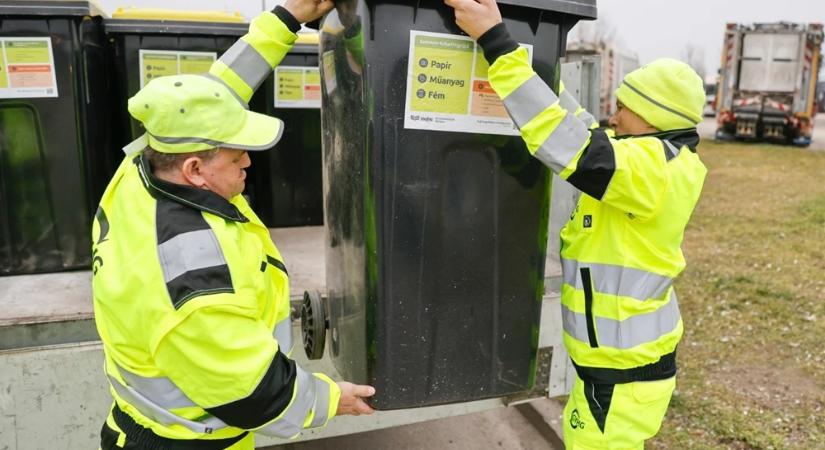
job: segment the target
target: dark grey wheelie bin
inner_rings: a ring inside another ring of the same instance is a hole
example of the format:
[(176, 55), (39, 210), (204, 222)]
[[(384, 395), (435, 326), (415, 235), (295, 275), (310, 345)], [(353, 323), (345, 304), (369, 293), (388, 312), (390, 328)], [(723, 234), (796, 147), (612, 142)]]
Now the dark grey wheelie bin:
[(0, 1), (0, 146), (0, 275), (40, 273), (90, 267), (91, 260), (91, 222), (98, 199), (107, 180), (99, 178), (99, 167), (107, 152), (111, 150), (106, 99), (108, 80), (100, 13), (87, 1), (28, 1)]
[[(550, 172), (530, 155), (520, 136), (451, 130), (431, 131), (404, 127), (407, 95), (427, 97), (426, 89), (408, 91), (408, 69), (411, 30), (459, 35), (452, 10), (440, 0), (416, 1), (338, 0), (337, 9), (322, 23), (321, 56), (324, 107), (322, 111), (325, 180), (327, 300), (331, 358), (344, 378), (376, 386), (377, 394), (370, 402), (379, 409), (409, 408), (506, 396), (529, 391), (534, 383), (548, 223)], [(596, 0), (498, 0), (505, 23), (516, 41), (533, 46), (533, 65), (538, 74), (552, 86), (558, 86), (559, 62), (566, 45), (566, 34), (577, 21), (596, 17)], [(419, 81), (445, 82), (423, 73), (414, 77)]]

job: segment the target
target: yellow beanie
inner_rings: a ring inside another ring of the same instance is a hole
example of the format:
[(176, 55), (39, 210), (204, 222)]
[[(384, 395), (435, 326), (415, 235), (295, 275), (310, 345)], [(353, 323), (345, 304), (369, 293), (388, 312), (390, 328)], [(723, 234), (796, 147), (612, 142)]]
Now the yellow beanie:
[(703, 81), (690, 66), (678, 60), (663, 58), (646, 65), (628, 74), (621, 85), (616, 91), (617, 98), (622, 104), (659, 130), (664, 131), (694, 127), (702, 121), (703, 110), (706, 99)]

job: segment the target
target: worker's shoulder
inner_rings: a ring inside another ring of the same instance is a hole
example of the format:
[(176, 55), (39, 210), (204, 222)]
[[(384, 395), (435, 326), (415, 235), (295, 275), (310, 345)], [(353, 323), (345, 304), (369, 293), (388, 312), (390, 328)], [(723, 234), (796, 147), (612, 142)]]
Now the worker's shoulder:
[(167, 290), (174, 306), (177, 310), (193, 298), (201, 295), (234, 292), (230, 270), (224, 253), (214, 232), (201, 211), (171, 200), (160, 198), (157, 202), (156, 228), (158, 256)]

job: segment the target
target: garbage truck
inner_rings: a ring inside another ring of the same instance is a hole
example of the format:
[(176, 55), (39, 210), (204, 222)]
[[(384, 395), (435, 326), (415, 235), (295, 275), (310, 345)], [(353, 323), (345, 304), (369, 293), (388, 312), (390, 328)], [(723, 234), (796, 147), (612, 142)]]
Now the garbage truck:
[(735, 139), (787, 143), (807, 147), (811, 142), (816, 110), (815, 93), (821, 58), (821, 46), (823, 39), (823, 27), (822, 23), (802, 24), (781, 22), (749, 25), (729, 23), (725, 31), (717, 97), (717, 139), (726, 140)]

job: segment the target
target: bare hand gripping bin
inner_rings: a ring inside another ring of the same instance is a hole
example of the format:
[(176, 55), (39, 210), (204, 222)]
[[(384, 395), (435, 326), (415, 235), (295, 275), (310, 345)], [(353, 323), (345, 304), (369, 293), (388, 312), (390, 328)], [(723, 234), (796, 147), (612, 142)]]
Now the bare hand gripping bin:
[[(403, 1), (338, 0), (336, 9), (323, 22), (321, 42), (323, 156), (326, 222), (328, 230), (326, 258), (331, 357), (344, 378), (375, 385), (377, 393), (371, 403), (379, 409), (400, 409), (504, 396), (530, 390), (534, 380), (548, 220), (550, 172), (531, 156), (518, 135), (488, 134), (483, 127), (476, 132), (405, 128), (409, 95), (443, 101), (440, 93), (428, 94), (428, 87), (408, 89), (411, 46), (411, 31), (460, 35), (452, 11), (441, 0)], [(499, 2), (506, 25), (517, 42), (532, 45), (533, 65), (541, 77), (553, 86), (558, 84), (558, 60), (565, 47), (566, 34), (578, 20), (596, 18), (596, 1), (508, 0)], [(447, 83), (423, 73), (415, 77), (419, 83)], [(479, 106), (495, 112), (492, 102)], [(414, 58), (424, 68), (428, 62)]]

